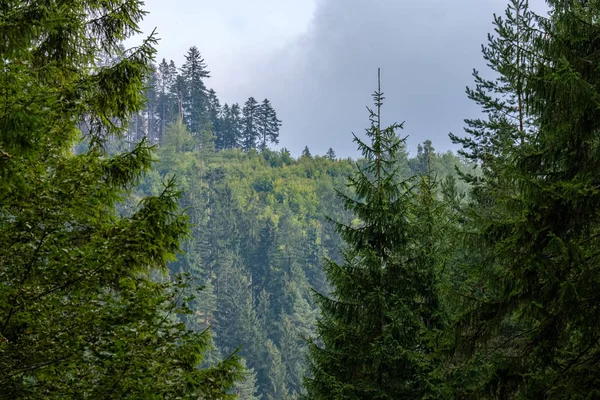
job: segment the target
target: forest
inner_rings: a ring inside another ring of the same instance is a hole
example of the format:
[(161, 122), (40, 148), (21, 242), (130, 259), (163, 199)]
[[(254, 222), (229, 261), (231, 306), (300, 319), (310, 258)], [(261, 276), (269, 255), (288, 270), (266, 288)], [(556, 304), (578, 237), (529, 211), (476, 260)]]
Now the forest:
[[(215, 399), (265, 400), (520, 399), (591, 399), (600, 397), (600, 41), (600, 0), (547, 0), (548, 15), (534, 13), (526, 0), (509, 0), (504, 14), (491, 16), (494, 28), (481, 52), (489, 71), (475, 72), (465, 95), (481, 109), (481, 118), (465, 119), (465, 134), (449, 134), (459, 152), (439, 152), (425, 137), (416, 149), (408, 149), (402, 123), (382, 124), (388, 98), (402, 95), (386, 91), (379, 71), (373, 71), (373, 102), (365, 111), (365, 131), (346, 135), (357, 147), (359, 158), (340, 158), (332, 147), (324, 155), (312, 154), (308, 143), (298, 158), (278, 145), (286, 127), (269, 99), (223, 104), (210, 85), (210, 69), (196, 45), (187, 50), (182, 66), (158, 57), (158, 39), (153, 33), (131, 49), (123, 43), (138, 33), (146, 11), (138, 0), (5, 1), (0, 4), (0, 265), (0, 399)], [(393, 115), (394, 119), (410, 121), (410, 115)]]

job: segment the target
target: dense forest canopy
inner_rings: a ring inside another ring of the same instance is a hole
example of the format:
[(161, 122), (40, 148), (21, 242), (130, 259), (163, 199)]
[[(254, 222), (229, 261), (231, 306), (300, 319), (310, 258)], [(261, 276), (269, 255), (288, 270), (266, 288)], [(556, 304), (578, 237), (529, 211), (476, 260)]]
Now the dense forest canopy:
[(131, 50), (121, 44), (138, 31), (145, 10), (134, 0), (28, 2), (8, 0), (0, 9), (0, 178), (0, 398), (15, 399), (357, 399), (430, 399), (595, 398), (600, 395), (599, 166), (599, 1), (546, 1), (552, 11), (545, 17), (531, 11), (526, 0), (510, 0), (504, 15), (494, 17), (495, 30), (482, 50), (491, 73), (475, 72), (466, 96), (482, 108), (482, 118), (466, 120), (465, 135), (449, 135), (462, 148), (458, 154), (436, 151), (431, 140), (423, 140), (411, 157), (401, 123), (382, 125), (382, 114), (388, 113), (380, 80), (365, 116), (365, 133), (351, 136), (361, 156), (356, 159), (338, 158), (334, 148), (319, 156), (306, 145), (299, 158), (277, 145), (286, 128), (270, 100), (251, 97), (241, 103), (223, 104), (209, 84), (210, 70), (197, 46), (190, 47), (181, 66), (167, 60), (155, 61), (157, 41), (153, 35)]

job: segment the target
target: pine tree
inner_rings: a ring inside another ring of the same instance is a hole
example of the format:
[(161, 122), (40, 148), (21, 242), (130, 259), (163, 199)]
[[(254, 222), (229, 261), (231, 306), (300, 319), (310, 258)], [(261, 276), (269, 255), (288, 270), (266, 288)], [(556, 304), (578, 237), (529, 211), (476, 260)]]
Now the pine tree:
[(309, 349), (309, 364), (312, 377), (306, 379), (307, 399), (379, 399), (422, 398), (427, 392), (427, 344), (421, 333), (426, 329), (426, 313), (422, 309), (421, 299), (428, 291), (421, 269), (413, 268), (408, 222), (410, 199), (406, 183), (400, 182), (394, 167), (396, 153), (402, 149), (402, 142), (397, 139), (396, 130), (403, 126), (396, 123), (385, 129), (380, 128), (380, 112), (383, 96), (379, 89), (374, 95), (377, 113), (370, 111), (371, 127), (366, 130), (370, 145), (354, 135), (354, 139), (366, 160), (353, 177), (349, 178), (349, 186), (355, 190), (356, 197), (339, 194), (346, 209), (352, 211), (359, 222), (355, 224), (336, 223), (337, 230), (348, 245), (342, 265), (328, 259), (325, 270), (332, 287), (331, 297), (316, 295), (322, 314), (317, 326), (318, 339), (323, 343), (313, 342)]
[(158, 67), (158, 74), (159, 76), (157, 84), (158, 98), (158, 107), (159, 139), (162, 138), (168, 122), (169, 99), (170, 89), (173, 83), (173, 77), (169, 73), (169, 66), (164, 57)]
[(146, 107), (145, 113), (146, 125), (146, 136), (151, 143), (157, 143), (159, 136), (159, 121), (158, 117), (159, 113), (158, 106), (158, 94), (157, 90), (158, 74), (156, 65), (152, 64), (152, 69), (148, 76), (145, 84), (146, 90), (145, 89)]
[(277, 117), (276, 113), (268, 99), (264, 99), (264, 100), (259, 107), (258, 114), (258, 130), (261, 140), (259, 147), (262, 150), (266, 150), (268, 142), (279, 144), (279, 129), (281, 125), (281, 121)]
[[(123, 137), (130, 115), (143, 111), (143, 88), (148, 76), (156, 42), (152, 36), (133, 52), (125, 53), (117, 45), (139, 30), (137, 25), (144, 14), (139, 2), (125, 2), (117, 7), (111, 2), (71, 1), (67, 7), (58, 4), (9, 0), (2, 3), (0, 58), (0, 126), (0, 186), (2, 194), (0, 205), (0, 392), (4, 398), (19, 399), (108, 398), (226, 398), (240, 367), (234, 357), (206, 368), (200, 367), (210, 345), (210, 335), (187, 331), (178, 317), (187, 313), (188, 279), (184, 276), (166, 277), (166, 264), (174, 258), (189, 226), (177, 204), (178, 192), (170, 180), (157, 195), (143, 198), (137, 207), (122, 214), (116, 208), (129, 199), (129, 190), (151, 166), (152, 152), (146, 141), (136, 144), (132, 150), (111, 157), (104, 152), (107, 136)], [(77, 123), (85, 119), (89, 124), (86, 151), (76, 155), (71, 152), (80, 135)], [(101, 67), (94, 64), (104, 53), (117, 61)]]
[(243, 127), (241, 144), (244, 151), (256, 148), (260, 133), (259, 129), (260, 125), (260, 107), (257, 101), (251, 96), (246, 102), (242, 110), (243, 114)]
[(164, 58), (158, 66), (158, 78), (156, 91), (158, 92), (157, 109), (158, 139), (161, 140), (168, 125), (176, 121), (179, 114), (178, 91), (176, 84), (178, 73), (177, 68), (172, 60), (168, 63)]
[(229, 125), (225, 142), (226, 144), (226, 148), (233, 148), (240, 147), (242, 139), (243, 127), (243, 119), (241, 109), (238, 103), (236, 103), (231, 106), (229, 117), (228, 120)]
[(312, 158), (312, 155), (308, 147), (306, 145), (301, 154), (301, 157)]
[(184, 121), (193, 134), (197, 134), (203, 131), (207, 122), (209, 121), (208, 110), (209, 101), (204, 79), (210, 77), (210, 73), (197, 47), (192, 45), (185, 56), (186, 60), (181, 68), (181, 75), (185, 84), (183, 91), (184, 94), (183, 99)]
[(335, 151), (330, 147), (327, 152), (326, 155), (327, 158), (332, 161), (335, 161), (337, 157)]
[(415, 175), (419, 175), (427, 173), (430, 169), (430, 164), (432, 161), (432, 159), (435, 155), (435, 149), (433, 148), (431, 140), (425, 140), (422, 144), (418, 144), (417, 148), (417, 152), (416, 159), (412, 160), (411, 167), (412, 173)]
[(498, 38), (491, 37), (484, 56), (501, 77), (496, 85), (477, 79), (477, 89), (468, 93), (487, 111), (487, 120), (469, 121), (470, 138), (462, 140), (466, 154), (481, 163), (484, 175), (478, 179), (470, 178), (476, 185), (472, 194), (476, 202), (470, 215), (477, 234), (471, 262), (470, 291), (462, 296), (473, 300), (465, 305), (467, 310), (458, 322), (458, 361), (470, 356), (456, 373), (456, 387), (462, 394), (484, 398), (591, 398), (599, 396), (598, 363), (600, 359), (598, 308), (590, 305), (597, 303), (599, 290), (597, 257), (600, 208), (597, 184), (599, 178), (597, 145), (600, 114), (597, 104), (600, 77), (593, 66), (599, 63), (598, 2), (550, 1), (551, 13), (547, 19), (528, 12), (526, 2), (514, 0), (505, 19), (496, 18)]
[(238, 400), (261, 400), (262, 396), (257, 394), (257, 381), (256, 374), (253, 369), (247, 369), (246, 362), (243, 358), (241, 362), (242, 367), (246, 370), (246, 372), (243, 380), (236, 382), (234, 389), (234, 393), (238, 396)]
[(281, 358), (281, 355), (277, 347), (270, 339), (267, 344), (267, 350), (269, 358), (269, 378), (270, 386), (266, 398), (269, 400), (291, 400), (286, 383), (286, 370)]
[(215, 138), (216, 142), (222, 135), (222, 108), (219, 100), (214, 89), (209, 89), (207, 97), (207, 102), (208, 106), (207, 108), (208, 118), (211, 125), (212, 134)]

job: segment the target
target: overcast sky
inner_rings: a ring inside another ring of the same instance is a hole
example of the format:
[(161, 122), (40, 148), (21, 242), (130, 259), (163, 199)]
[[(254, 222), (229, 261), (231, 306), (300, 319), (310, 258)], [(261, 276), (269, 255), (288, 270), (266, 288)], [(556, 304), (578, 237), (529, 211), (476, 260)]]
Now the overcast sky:
[[(146, 10), (150, 12), (140, 27), (148, 34), (156, 27), (159, 39), (158, 58), (173, 59), (179, 67), (189, 46), (197, 45), (212, 72), (206, 86), (215, 89), (222, 103), (243, 102), (250, 96), (270, 99), (283, 122), (279, 147), (287, 146), (296, 156), (307, 144), (313, 154), (323, 154), (330, 146), (341, 156), (357, 156), (351, 133), (362, 134), (368, 122), (365, 106), (372, 105), (370, 95), (376, 87), (376, 67), (382, 68), (382, 87), (386, 97), (383, 113), (385, 122), (405, 122), (404, 135), (408, 135), (408, 149), (414, 153), (417, 143), (430, 138), (438, 151), (455, 150), (448, 138), (448, 132), (462, 133), (464, 119), (478, 115), (478, 108), (465, 97), (465, 87), (471, 84), (472, 68), (486, 70), (479, 51), (492, 27), (492, 14), (504, 12), (506, 0), (196, 0), (146, 0)], [(530, 0), (533, 9), (543, 10), (544, 0)]]

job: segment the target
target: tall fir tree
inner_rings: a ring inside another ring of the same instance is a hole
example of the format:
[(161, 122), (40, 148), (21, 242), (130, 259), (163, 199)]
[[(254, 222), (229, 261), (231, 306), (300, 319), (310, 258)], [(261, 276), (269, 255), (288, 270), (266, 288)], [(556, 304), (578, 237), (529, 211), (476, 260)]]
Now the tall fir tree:
[(312, 155), (308, 146), (309, 145), (306, 145), (301, 154), (301, 157), (312, 158)]
[(264, 99), (262, 103), (260, 104), (258, 114), (258, 130), (260, 137), (260, 142), (259, 147), (262, 151), (266, 149), (268, 143), (279, 144), (279, 133), (281, 122), (277, 117), (276, 113), (268, 99)]
[(210, 73), (205, 62), (196, 46), (192, 46), (185, 56), (185, 61), (181, 68), (181, 75), (185, 83), (183, 100), (184, 120), (192, 134), (198, 134), (203, 131), (209, 119), (208, 112), (208, 95), (205, 83), (205, 79), (210, 77)]
[(476, 202), (471, 211), (471, 221), (477, 233), (471, 265), (470, 291), (464, 294), (466, 311), (458, 321), (458, 360), (465, 360), (457, 372), (455, 385), (461, 395), (483, 398), (593, 398), (599, 396), (598, 363), (600, 359), (599, 324), (600, 313), (595, 305), (599, 294), (597, 251), (600, 224), (598, 134), (600, 115), (597, 101), (600, 76), (594, 66), (600, 62), (598, 36), (600, 29), (597, 18), (600, 7), (595, 1), (548, 1), (551, 11), (548, 17), (536, 16), (528, 10), (526, 2), (513, 0), (505, 18), (495, 18), (497, 37), (491, 37), (484, 56), (501, 77), (496, 83), (477, 80), (476, 90), (468, 93), (487, 111), (487, 120), (469, 121), (470, 138), (462, 139), (465, 154), (479, 161), (483, 168), (483, 177), (470, 179), (476, 185), (472, 194)]
[(163, 136), (167, 126), (171, 123), (176, 121), (176, 117), (178, 113), (177, 91), (175, 89), (175, 83), (177, 75), (177, 68), (172, 60), (169, 64), (164, 58), (158, 66), (158, 88), (156, 88), (158, 99), (157, 98), (158, 128), (158, 139), (160, 140)]
[[(116, 207), (128, 198), (129, 190), (150, 167), (153, 153), (145, 140), (129, 151), (111, 157), (104, 152), (107, 137), (125, 135), (128, 117), (143, 110), (143, 88), (148, 76), (156, 42), (153, 35), (134, 51), (124, 54), (118, 44), (140, 30), (137, 25), (145, 13), (137, 1), (118, 2), (72, 1), (68, 4), (4, 1), (0, 18), (0, 66), (0, 187), (3, 194), (0, 204), (0, 389), (3, 398), (20, 399), (108, 398), (232, 398), (228, 393), (240, 369), (236, 359), (229, 359), (207, 368), (200, 368), (211, 338), (186, 330), (178, 316), (186, 313), (186, 277), (166, 277), (166, 265), (179, 250), (179, 243), (188, 230), (188, 223), (177, 204), (178, 193), (171, 181), (155, 196), (143, 198), (136, 209), (121, 215)], [(71, 152), (81, 133), (77, 123), (85, 119), (88, 123), (86, 152), (76, 155)], [(100, 67), (94, 64), (104, 53), (116, 61)]]
[(222, 135), (223, 125), (223, 117), (222, 119), (223, 110), (219, 100), (216, 93), (213, 89), (209, 89), (207, 96), (207, 109), (208, 119), (210, 123), (211, 127), (211, 132), (214, 138), (216, 143)]
[(334, 161), (335, 161), (337, 157), (335, 151), (330, 147), (327, 151), (326, 154), (326, 156), (329, 160)]
[(405, 182), (400, 181), (394, 166), (396, 154), (402, 150), (403, 143), (395, 134), (403, 125), (395, 124), (385, 129), (380, 128), (380, 110), (384, 96), (378, 88), (374, 95), (377, 112), (370, 111), (371, 127), (365, 131), (370, 143), (353, 136), (365, 160), (348, 183), (357, 196), (339, 194), (346, 209), (352, 212), (358, 221), (354, 223), (336, 223), (337, 230), (349, 246), (344, 253), (344, 261), (341, 265), (328, 259), (325, 268), (332, 289), (331, 296), (317, 294), (317, 300), (321, 308), (321, 316), (317, 324), (318, 342), (313, 342), (309, 349), (309, 364), (311, 375), (305, 382), (308, 399), (378, 399), (423, 398), (428, 392), (427, 340), (423, 336), (429, 312), (422, 307), (422, 298), (427, 295), (428, 288), (423, 269), (414, 268), (412, 261), (412, 245), (409, 236), (410, 193)]
[(260, 129), (260, 106), (254, 97), (250, 97), (245, 103), (242, 110), (243, 114), (243, 127), (241, 144), (244, 151), (256, 148), (260, 134), (259, 127)]

